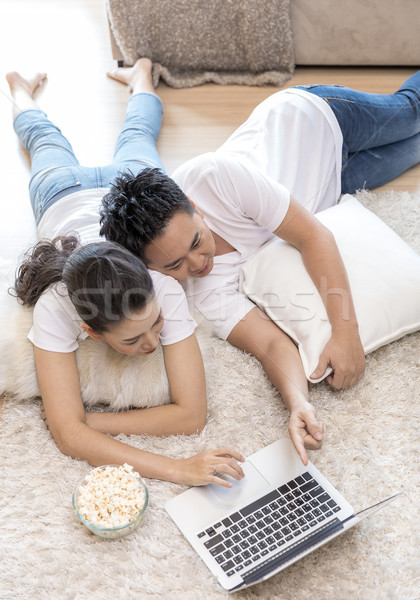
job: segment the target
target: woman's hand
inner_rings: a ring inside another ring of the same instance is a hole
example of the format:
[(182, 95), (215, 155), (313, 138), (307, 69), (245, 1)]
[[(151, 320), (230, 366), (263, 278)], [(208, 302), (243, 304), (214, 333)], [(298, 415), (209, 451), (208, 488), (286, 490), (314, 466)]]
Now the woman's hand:
[(308, 459), (305, 448), (312, 449), (320, 449), (323, 443), (324, 425), (322, 422), (318, 422), (315, 415), (315, 410), (309, 402), (301, 402), (291, 410), (289, 424), (289, 433), (293, 443), (304, 465), (307, 465)]
[(228, 475), (239, 481), (245, 476), (241, 467), (237, 461), (244, 462), (245, 458), (238, 452), (228, 447), (222, 447), (222, 448), (207, 450), (200, 453), (189, 458), (176, 461), (176, 474), (172, 480), (185, 485), (201, 486), (211, 483), (229, 488), (233, 485), (219, 476), (224, 475)]

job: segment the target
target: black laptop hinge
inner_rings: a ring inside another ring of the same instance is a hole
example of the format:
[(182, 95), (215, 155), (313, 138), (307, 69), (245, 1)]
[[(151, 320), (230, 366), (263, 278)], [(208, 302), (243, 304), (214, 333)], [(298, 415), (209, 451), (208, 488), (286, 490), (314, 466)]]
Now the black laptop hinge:
[(291, 547), (281, 552), (242, 576), (244, 583), (249, 584), (259, 580), (266, 574), (276, 569), (283, 564), (291, 560), (311, 547), (321, 542), (326, 538), (331, 536), (337, 531), (343, 529), (343, 524), (338, 518), (331, 522), (310, 535), (304, 538)]

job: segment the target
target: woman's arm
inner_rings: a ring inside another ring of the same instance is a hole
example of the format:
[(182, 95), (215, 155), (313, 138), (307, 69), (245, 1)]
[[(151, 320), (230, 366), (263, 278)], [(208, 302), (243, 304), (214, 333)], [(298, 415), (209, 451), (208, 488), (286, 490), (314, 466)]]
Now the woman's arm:
[(91, 427), (99, 431), (113, 435), (121, 433), (129, 434), (144, 434), (162, 436), (177, 434), (193, 434), (201, 431), (205, 426), (207, 414), (206, 383), (202, 355), (195, 334), (179, 342), (163, 347), (164, 361), (170, 388), (170, 404), (155, 407), (118, 412), (89, 412), (86, 417)]
[(332, 336), (321, 355), (318, 366), (311, 376), (314, 380), (321, 377), (330, 365), (334, 371), (327, 379), (334, 388), (346, 388), (354, 384), (362, 378), (365, 370), (365, 357), (358, 330), (358, 326), (349, 283), (344, 265), (334, 238), (331, 232), (309, 213), (292, 197), (286, 217), (273, 233), (288, 242), (300, 251), (306, 268), (318, 290), (325, 305), (332, 329)]
[(230, 343), (250, 353), (260, 361), (266, 373), (270, 380), (280, 392), (291, 414), (289, 424), (289, 431), (292, 441), (304, 464), (308, 464), (308, 459), (304, 448), (317, 449), (322, 446), (324, 425), (316, 420), (314, 409), (308, 401), (308, 386), (299, 353), (293, 341), (262, 311), (258, 308), (254, 308), (235, 326), (228, 338)]
[(244, 461), (243, 455), (228, 447), (205, 451), (195, 456), (185, 459), (173, 459), (138, 449), (118, 441), (90, 427), (85, 415), (81, 397), (75, 353), (59, 353), (46, 351), (35, 347), (35, 358), (37, 373), (46, 419), (50, 430), (61, 452), (69, 456), (83, 459), (95, 466), (106, 464), (130, 464), (144, 477), (166, 480), (187, 485), (202, 485), (208, 483), (213, 483), (226, 487), (231, 487), (230, 483), (214, 475), (214, 465), (217, 464), (217, 473), (225, 473), (237, 479), (243, 478), (243, 471), (236, 461)]

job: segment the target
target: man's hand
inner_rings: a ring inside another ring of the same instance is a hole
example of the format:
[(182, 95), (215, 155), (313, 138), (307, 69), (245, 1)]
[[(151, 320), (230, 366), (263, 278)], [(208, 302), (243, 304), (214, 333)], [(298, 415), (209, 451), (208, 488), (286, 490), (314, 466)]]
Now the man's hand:
[(304, 465), (307, 465), (308, 459), (305, 448), (312, 449), (320, 449), (323, 443), (324, 427), (323, 423), (317, 421), (313, 407), (309, 402), (302, 402), (291, 410), (289, 425), (289, 433), (293, 443)]
[(352, 386), (362, 379), (365, 369), (366, 363), (363, 349), (358, 332), (350, 332), (342, 330), (338, 332), (334, 332), (322, 353), (317, 367), (310, 377), (315, 380), (321, 378), (329, 366), (334, 370), (327, 378), (328, 383), (335, 389), (344, 389)]

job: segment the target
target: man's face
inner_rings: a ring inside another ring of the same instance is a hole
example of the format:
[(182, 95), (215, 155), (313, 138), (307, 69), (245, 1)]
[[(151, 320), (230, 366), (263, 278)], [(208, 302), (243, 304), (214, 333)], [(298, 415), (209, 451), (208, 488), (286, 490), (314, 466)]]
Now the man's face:
[(195, 210), (194, 213), (176, 212), (162, 234), (145, 247), (145, 256), (149, 268), (171, 276), (183, 283), (190, 278), (199, 278), (208, 275), (213, 267), (213, 259), (215, 251), (215, 244), (213, 236), (210, 230), (199, 213)]

